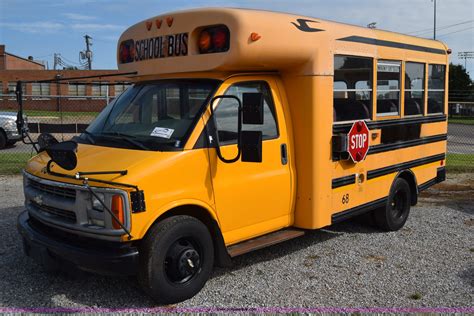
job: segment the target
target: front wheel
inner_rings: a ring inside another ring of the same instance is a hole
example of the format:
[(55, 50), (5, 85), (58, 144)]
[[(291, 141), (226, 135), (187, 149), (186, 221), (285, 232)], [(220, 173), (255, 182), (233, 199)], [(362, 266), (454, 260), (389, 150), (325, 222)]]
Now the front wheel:
[(169, 304), (181, 302), (192, 297), (200, 291), (208, 280), (212, 271), (214, 256), (213, 242), (208, 229), (201, 221), (189, 216), (175, 216), (166, 219), (154, 225), (144, 240), (140, 250), (141, 263), (138, 275), (139, 282), (145, 291), (157, 302), (163, 304)]
[(374, 217), (376, 225), (380, 228), (386, 231), (396, 231), (402, 228), (407, 220), (410, 210), (411, 194), (410, 187), (406, 180), (398, 177), (393, 184), (389, 194), (386, 206), (374, 211)]

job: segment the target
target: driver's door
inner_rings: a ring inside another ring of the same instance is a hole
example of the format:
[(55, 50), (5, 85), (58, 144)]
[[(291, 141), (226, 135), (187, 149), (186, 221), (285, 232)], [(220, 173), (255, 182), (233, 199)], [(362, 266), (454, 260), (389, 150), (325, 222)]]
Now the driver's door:
[[(260, 92), (264, 94), (264, 125), (243, 125), (242, 130), (262, 131), (263, 136), (262, 155), (263, 162), (255, 163), (238, 161), (233, 163), (225, 163), (218, 158), (215, 149), (210, 148), (210, 162), (217, 213), (226, 244), (234, 243), (279, 229), (290, 225), (291, 201), (291, 174), (286, 150), (288, 142), (283, 111), (276, 84), (276, 80), (269, 76), (250, 81), (246, 77), (236, 78), (224, 83), (220, 93), (227, 95), (235, 95), (242, 101), (242, 93), (249, 92)], [(215, 113), (222, 155), (228, 159), (235, 157), (237, 150), (237, 110), (236, 101), (231, 99), (221, 99), (215, 106)]]

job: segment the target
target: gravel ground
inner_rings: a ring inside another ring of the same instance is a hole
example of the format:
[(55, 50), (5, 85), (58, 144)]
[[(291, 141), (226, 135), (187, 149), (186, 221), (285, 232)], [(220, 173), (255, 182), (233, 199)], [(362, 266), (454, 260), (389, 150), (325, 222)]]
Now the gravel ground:
[[(300, 307), (472, 307), (474, 302), (474, 245), (473, 241), (474, 219), (474, 206), (472, 198), (474, 191), (474, 182), (472, 174), (461, 174), (427, 191), (412, 212), (406, 225), (401, 231), (393, 233), (382, 233), (353, 221), (336, 225), (331, 228), (312, 232), (301, 238), (235, 258), (233, 268), (217, 269), (203, 290), (193, 298), (176, 306), (180, 307), (252, 307), (275, 306)], [(21, 242), (16, 229), (16, 218), (22, 209), (22, 188), (21, 177), (0, 177), (0, 307), (59, 307), (64, 308), (101, 307), (112, 308), (155, 307), (154, 303), (141, 292), (134, 278), (105, 277), (84, 273), (77, 275), (49, 275), (22, 253)]]

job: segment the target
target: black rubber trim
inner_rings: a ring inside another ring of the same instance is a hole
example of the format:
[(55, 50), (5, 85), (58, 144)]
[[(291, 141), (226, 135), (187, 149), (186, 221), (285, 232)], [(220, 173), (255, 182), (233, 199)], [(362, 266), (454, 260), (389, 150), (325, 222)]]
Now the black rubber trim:
[(446, 50), (416, 45), (404, 43), (396, 42), (365, 37), (359, 36), (350, 36), (348, 37), (340, 38), (339, 41), (343, 41), (360, 43), (379, 46), (394, 48), (398, 48), (407, 50), (418, 51), (436, 54), (445, 55), (447, 54)]
[(139, 259), (139, 255), (138, 248), (131, 243), (115, 242), (106, 242), (78, 236), (74, 238), (71, 234), (67, 235), (55, 231), (55, 229), (40, 223), (30, 217), (26, 210), (19, 215), (17, 222), (17, 227), (19, 232), (23, 239), (24, 249), (27, 255), (31, 257), (41, 264), (48, 266), (62, 267), (70, 264), (84, 270), (106, 275), (134, 275), (138, 271)]
[(351, 175), (338, 178), (332, 179), (332, 189), (352, 184), (356, 183), (355, 182), (356, 175), (354, 174)]
[(410, 161), (403, 163), (393, 165), (386, 167), (373, 170), (367, 172), (367, 179), (369, 180), (396, 172), (427, 164), (445, 159), (445, 153), (431, 156)]
[(436, 184), (437, 184), (437, 182), (436, 178), (434, 178), (418, 186), (418, 191), (421, 192)]
[(446, 171), (445, 167), (440, 167), (438, 168), (437, 169), (437, 176), (434, 178), (418, 186), (418, 190), (419, 192), (423, 191), (436, 184), (442, 182), (446, 180)]
[[(435, 115), (419, 117), (412, 117), (400, 119), (395, 119), (372, 121), (366, 121), (367, 126), (371, 130), (375, 129), (379, 129), (383, 127), (394, 126), (409, 124), (415, 124), (420, 123), (420, 124), (441, 122), (447, 119), (446, 115), (442, 114), (443, 115)], [(348, 133), (354, 122), (349, 123), (341, 124), (337, 124), (333, 125), (333, 134), (344, 133)]]
[(437, 183), (438, 183), (442, 182), (446, 180), (446, 170), (444, 166), (443, 167), (439, 167), (437, 170), (437, 175), (436, 179)]
[(417, 139), (412, 140), (404, 141), (388, 144), (383, 144), (371, 146), (369, 148), (368, 155), (384, 152), (390, 151), (398, 149), (407, 148), (426, 144), (433, 143), (441, 141), (447, 141), (447, 134), (440, 134), (438, 135), (424, 137)]
[(331, 220), (332, 220), (332, 224), (340, 222), (348, 219), (362, 214), (370, 211), (377, 208), (385, 206), (387, 202), (387, 197), (385, 197), (380, 199), (349, 209), (332, 215)]

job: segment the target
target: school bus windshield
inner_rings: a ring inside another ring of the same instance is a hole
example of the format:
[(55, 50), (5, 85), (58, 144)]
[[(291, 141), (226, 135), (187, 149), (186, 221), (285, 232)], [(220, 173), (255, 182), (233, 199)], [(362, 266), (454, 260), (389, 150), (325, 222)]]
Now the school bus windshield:
[(203, 108), (217, 87), (219, 82), (214, 80), (196, 80), (181, 79), (177, 80), (163, 80), (136, 84), (128, 89), (113, 102), (112, 101), (80, 137), (81, 141), (103, 146), (150, 150), (165, 150), (170, 147), (175, 148), (182, 148), (202, 112)]

